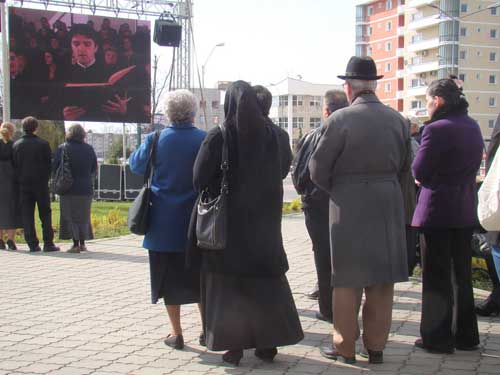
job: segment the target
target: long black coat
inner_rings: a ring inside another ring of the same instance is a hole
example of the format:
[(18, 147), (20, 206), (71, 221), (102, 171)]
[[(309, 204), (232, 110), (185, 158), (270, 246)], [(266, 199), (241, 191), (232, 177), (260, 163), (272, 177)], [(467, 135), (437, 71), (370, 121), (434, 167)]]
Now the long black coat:
[[(286, 177), (289, 170), (291, 150), (287, 138), (268, 122), (265, 129), (261, 151), (255, 154), (263, 160), (253, 160), (251, 168), (230, 168), (239, 164), (239, 155), (236, 149), (236, 132), (234, 128), (228, 128), (229, 150), (229, 165), (228, 234), (227, 248), (221, 251), (205, 252), (203, 268), (212, 272), (245, 276), (276, 276), (284, 274), (288, 269), (288, 264), (282, 241), (281, 228), (283, 193), (282, 179)], [(208, 186), (211, 195), (216, 195), (220, 188), (220, 169), (223, 140), (220, 127), (210, 130), (201, 147), (194, 166), (194, 185), (199, 192)]]

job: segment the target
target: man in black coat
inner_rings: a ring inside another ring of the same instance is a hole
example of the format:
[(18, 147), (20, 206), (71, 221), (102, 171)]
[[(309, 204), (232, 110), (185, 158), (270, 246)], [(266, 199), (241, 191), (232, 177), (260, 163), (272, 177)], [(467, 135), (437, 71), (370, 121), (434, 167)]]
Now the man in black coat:
[(51, 171), (51, 150), (48, 142), (37, 137), (35, 133), (38, 127), (38, 120), (33, 117), (26, 117), (21, 121), (25, 135), (13, 145), (13, 164), (15, 172), (20, 188), (20, 196), (24, 236), (31, 252), (41, 251), (36, 232), (34, 218), (35, 205), (38, 205), (39, 216), (42, 223), (44, 245), (43, 250), (45, 252), (60, 251), (53, 243), (54, 235), (52, 225), (50, 199), (48, 184)]
[[(302, 207), (305, 217), (305, 222), (313, 247), (314, 257), (317, 274), (319, 295), (318, 296), (319, 310), (316, 314), (317, 319), (332, 322), (332, 295), (331, 276), (332, 270), (330, 250), (329, 211), (329, 197), (327, 193), (317, 187), (311, 180), (309, 170), (309, 161), (325, 129), (321, 126), (303, 137), (299, 142), (296, 155), (292, 164), (293, 168), (292, 180), (297, 191), (301, 195)], [(325, 93), (323, 103), (323, 116), (325, 120), (335, 111), (348, 106), (347, 98), (344, 92), (336, 90), (330, 90)]]

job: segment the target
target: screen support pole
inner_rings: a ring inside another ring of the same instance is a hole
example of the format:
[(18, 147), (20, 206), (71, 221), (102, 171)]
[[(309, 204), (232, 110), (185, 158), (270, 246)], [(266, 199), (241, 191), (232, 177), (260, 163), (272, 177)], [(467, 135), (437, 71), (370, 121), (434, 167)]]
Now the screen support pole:
[(10, 121), (10, 74), (9, 55), (8, 40), (7, 35), (8, 31), (7, 8), (5, 0), (0, 0), (0, 11), (1, 21), (0, 19), (2, 30), (1, 29), (2, 43), (2, 61), (3, 93), (3, 100), (2, 104), (3, 112), (3, 121)]

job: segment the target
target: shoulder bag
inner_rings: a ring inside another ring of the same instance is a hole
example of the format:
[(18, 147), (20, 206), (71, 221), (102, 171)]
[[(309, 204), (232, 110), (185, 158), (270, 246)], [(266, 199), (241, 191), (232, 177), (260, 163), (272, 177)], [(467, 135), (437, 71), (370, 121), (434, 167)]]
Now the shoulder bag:
[(74, 181), (72, 176), (71, 167), (69, 156), (66, 143), (64, 143), (61, 148), (61, 160), (59, 165), (55, 171), (52, 181), (52, 192), (60, 196), (66, 194), (70, 190), (72, 186)]
[(211, 198), (207, 189), (202, 190), (199, 198), (197, 208), (196, 234), (198, 247), (209, 250), (222, 250), (226, 248), (227, 240), (227, 203), (229, 191), (228, 184), (228, 172), (229, 168), (228, 155), (228, 146), (226, 129), (224, 125), (220, 126), (223, 139), (221, 166), (222, 176), (219, 195), (212, 199)]
[(151, 190), (152, 180), (156, 163), (156, 151), (160, 132), (156, 131), (154, 136), (148, 161), (144, 177), (144, 183), (142, 188), (138, 195), (134, 200), (129, 209), (127, 223), (130, 231), (135, 234), (139, 235), (143, 235), (147, 233), (149, 224), (149, 213), (151, 205)]

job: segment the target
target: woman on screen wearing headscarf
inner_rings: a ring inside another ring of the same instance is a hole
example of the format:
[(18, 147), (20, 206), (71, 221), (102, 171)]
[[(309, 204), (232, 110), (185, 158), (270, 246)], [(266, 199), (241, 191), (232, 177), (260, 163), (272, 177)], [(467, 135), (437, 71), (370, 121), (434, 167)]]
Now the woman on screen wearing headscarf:
[[(285, 273), (289, 268), (282, 241), (281, 226), (283, 191), (282, 179), (288, 174), (289, 165), (282, 165), (280, 153), (287, 150), (280, 150), (277, 132), (265, 120), (258, 104), (256, 95), (251, 86), (242, 80), (231, 85), (226, 93), (224, 109), (229, 158), (228, 197), (228, 233), (226, 249), (219, 251), (202, 251), (202, 305), (204, 317), (206, 341), (208, 349), (217, 351), (228, 350), (223, 356), (223, 361), (237, 366), (242, 358), (244, 349), (256, 348), (255, 355), (264, 361), (271, 362), (277, 353), (277, 347), (297, 343), (304, 337), (295, 305)], [(208, 189), (210, 196), (216, 196), (220, 190), (222, 149), (223, 139), (221, 129), (217, 127), (210, 131), (201, 147), (194, 166), (194, 185), (199, 192)]]

